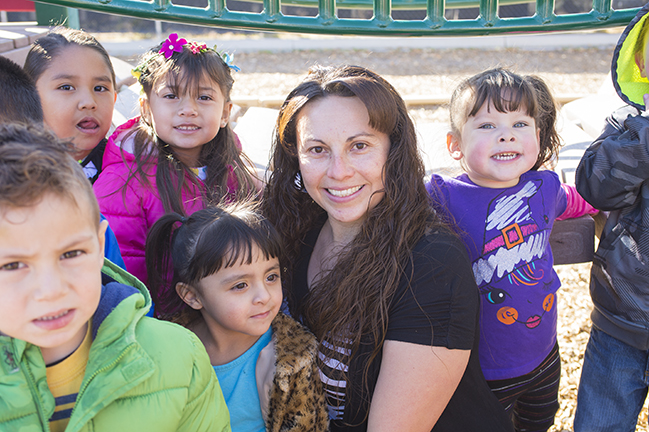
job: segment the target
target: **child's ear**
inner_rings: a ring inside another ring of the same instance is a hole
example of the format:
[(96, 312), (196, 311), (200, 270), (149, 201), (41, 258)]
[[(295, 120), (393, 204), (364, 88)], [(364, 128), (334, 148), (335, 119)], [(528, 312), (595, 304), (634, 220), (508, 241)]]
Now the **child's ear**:
[(145, 94), (143, 94), (139, 97), (138, 101), (142, 118), (149, 124), (151, 124), (150, 108), (149, 106), (148, 99)]
[(108, 221), (106, 220), (102, 220), (99, 225), (98, 234), (99, 245), (102, 264), (103, 264), (104, 257), (105, 253), (105, 245), (106, 233), (108, 226)]
[(635, 62), (638, 67), (640, 71), (641, 77), (647, 78), (645, 67), (644, 53), (638, 50), (635, 54)]
[(463, 157), (460, 146), (460, 142), (455, 135), (450, 131), (447, 135), (447, 148), (451, 157), (456, 160), (461, 160)]
[(228, 123), (230, 118), (233, 103), (230, 101), (224, 103), (224, 106), (222, 115), (220, 125), (221, 128), (226, 127)]
[(196, 289), (192, 286), (186, 283), (178, 282), (175, 288), (177, 293), (182, 300), (188, 305), (194, 309), (199, 310), (203, 308), (202, 302), (197, 294)]

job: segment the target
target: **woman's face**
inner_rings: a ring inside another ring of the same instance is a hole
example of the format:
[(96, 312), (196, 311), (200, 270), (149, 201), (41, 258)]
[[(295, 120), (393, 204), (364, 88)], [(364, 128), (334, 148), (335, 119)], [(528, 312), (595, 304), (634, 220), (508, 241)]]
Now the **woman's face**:
[(389, 136), (372, 128), (369, 124), (369, 114), (364, 104), (356, 97), (328, 96), (308, 103), (297, 116), (297, 145), (299, 164), (303, 183), (311, 198), (327, 212), (331, 223), (336, 222), (344, 226), (357, 226), (363, 221), (369, 209), (373, 208), (383, 197), (383, 169), (386, 162), (390, 146)]

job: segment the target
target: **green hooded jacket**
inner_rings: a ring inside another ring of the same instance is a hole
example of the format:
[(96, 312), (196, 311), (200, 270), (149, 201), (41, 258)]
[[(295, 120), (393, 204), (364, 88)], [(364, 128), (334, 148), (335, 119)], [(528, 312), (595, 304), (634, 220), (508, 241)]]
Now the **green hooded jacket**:
[[(189, 432), (212, 431), (230, 431), (229, 415), (217, 380), (204, 347), (195, 335), (182, 327), (144, 316), (152, 304), (147, 290), (141, 282), (107, 260), (102, 272), (102, 287), (101, 300), (92, 320), (92, 342), (85, 374), (66, 432), (106, 432), (185, 431)], [(49, 431), (49, 420), (55, 408), (55, 402), (46, 382), (46, 369), (40, 349), (26, 342), (0, 334), (0, 430), (4, 432), (17, 431), (26, 432)]]

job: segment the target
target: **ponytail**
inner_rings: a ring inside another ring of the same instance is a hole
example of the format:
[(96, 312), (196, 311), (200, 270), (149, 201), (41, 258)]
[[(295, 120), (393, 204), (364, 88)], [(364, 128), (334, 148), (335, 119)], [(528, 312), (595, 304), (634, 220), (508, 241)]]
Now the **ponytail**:
[(178, 314), (188, 307), (175, 291), (175, 284), (178, 279), (172, 262), (172, 251), (174, 240), (178, 231), (182, 227), (177, 227), (177, 223), (183, 223), (186, 219), (178, 213), (170, 213), (163, 216), (153, 225), (147, 237), (145, 249), (148, 285), (155, 307), (155, 316), (160, 318), (160, 311), (165, 311), (165, 319)]

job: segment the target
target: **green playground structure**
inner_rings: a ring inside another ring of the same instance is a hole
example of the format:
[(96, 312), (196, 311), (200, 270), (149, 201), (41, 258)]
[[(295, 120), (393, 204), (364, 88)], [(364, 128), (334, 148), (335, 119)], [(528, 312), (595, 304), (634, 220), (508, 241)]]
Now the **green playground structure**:
[[(612, 0), (593, 0), (591, 10), (583, 13), (555, 14), (555, 0), (536, 0), (534, 13), (527, 17), (499, 18), (499, 7), (505, 5), (530, 3), (523, 0), (446, 0), (258, 0), (264, 5), (260, 13), (230, 10), (225, 0), (206, 0), (207, 7), (196, 7), (173, 3), (172, 0), (43, 0), (49, 7), (58, 6), (59, 15), (46, 16), (37, 12), (39, 24), (49, 24), (45, 20), (52, 17), (67, 17), (66, 10), (74, 14), (76, 8), (134, 17), (191, 24), (239, 29), (345, 35), (402, 36), (475, 36), (491, 34), (597, 29), (626, 25), (636, 13), (639, 8), (612, 9)], [(445, 10), (469, 7), (480, 8), (476, 19), (446, 19)], [(352, 18), (340, 18), (336, 12), (340, 9), (372, 10), (374, 15), (370, 19)], [(417, 20), (394, 19), (391, 13), (396, 10), (420, 10), (426, 12), (426, 18)], [(299, 16), (283, 13), (282, 6), (296, 6), (312, 8), (315, 16)]]

